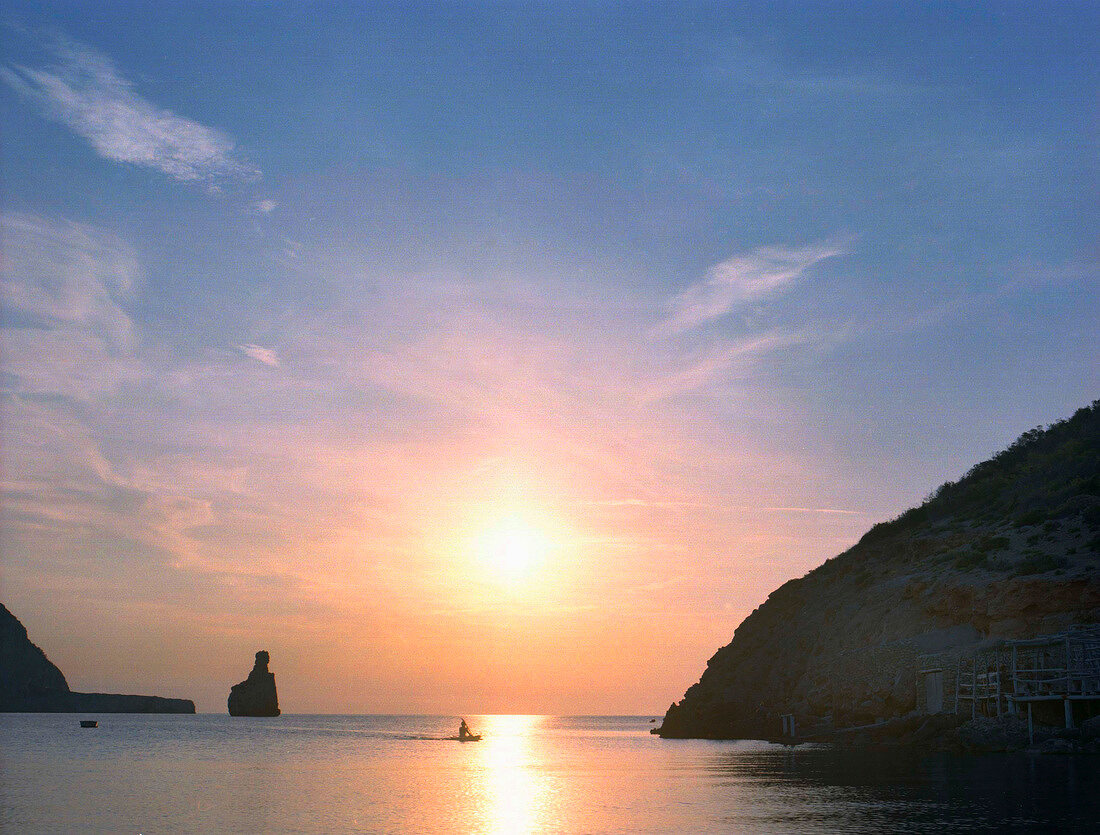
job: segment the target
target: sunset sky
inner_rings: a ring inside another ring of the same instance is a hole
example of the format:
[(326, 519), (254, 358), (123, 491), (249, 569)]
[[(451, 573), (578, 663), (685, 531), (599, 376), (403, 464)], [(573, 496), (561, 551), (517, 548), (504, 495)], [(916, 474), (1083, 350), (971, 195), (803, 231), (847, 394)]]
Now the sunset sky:
[(269, 649), (284, 712), (659, 713), (682, 694), (743, 618), (778, 585), (814, 567), (1030, 428), (1066, 416), (1098, 396), (1100, 306), (1097, 231), (1100, 4), (888, 4), (478, 4), (60, 3), (8, 1), (0, 12), (0, 122), (3, 126), (2, 519), (0, 597), (77, 689), (193, 697), (200, 711), (220, 711), (258, 649)]

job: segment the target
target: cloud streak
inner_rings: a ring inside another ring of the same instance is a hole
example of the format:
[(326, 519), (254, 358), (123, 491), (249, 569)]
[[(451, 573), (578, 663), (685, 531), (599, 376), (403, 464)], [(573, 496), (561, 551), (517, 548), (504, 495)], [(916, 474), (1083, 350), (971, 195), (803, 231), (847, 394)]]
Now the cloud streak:
[(844, 248), (836, 243), (825, 242), (801, 248), (775, 247), (760, 247), (747, 254), (734, 256), (710, 268), (702, 280), (688, 287), (671, 302), (669, 315), (654, 330), (653, 335), (660, 337), (683, 333), (725, 316), (736, 306), (760, 300), (781, 291), (799, 279), (809, 269), (824, 260), (844, 254)]
[(236, 346), (239, 350), (248, 357), (270, 367), (279, 367), (281, 363), (275, 351), (255, 344), (250, 343)]
[(795, 346), (805, 341), (804, 337), (795, 334), (769, 333), (728, 343), (701, 356), (684, 361), (662, 378), (653, 382), (644, 393), (643, 400), (648, 403), (707, 388), (712, 383), (740, 367), (743, 373), (749, 372), (760, 359), (769, 354)]
[(70, 41), (59, 41), (50, 48), (58, 62), (44, 69), (17, 65), (0, 68), (0, 78), (40, 108), (44, 115), (67, 126), (90, 143), (97, 153), (106, 159), (155, 169), (181, 182), (200, 183), (214, 189), (226, 182), (254, 181), (261, 171), (238, 154), (235, 142), (224, 133), (156, 106), (136, 93), (133, 84), (119, 74), (109, 58), (89, 48)]
[(0, 331), (5, 353), (4, 370), (13, 377), (23, 393), (54, 393), (82, 401), (115, 389), (120, 382), (141, 375), (133, 354), (140, 341), (138, 331), (126, 308), (143, 276), (136, 254), (130, 245), (115, 235), (84, 224), (52, 220), (24, 213), (7, 213), (0, 216), (5, 255), (0, 276), (0, 295), (7, 318)]

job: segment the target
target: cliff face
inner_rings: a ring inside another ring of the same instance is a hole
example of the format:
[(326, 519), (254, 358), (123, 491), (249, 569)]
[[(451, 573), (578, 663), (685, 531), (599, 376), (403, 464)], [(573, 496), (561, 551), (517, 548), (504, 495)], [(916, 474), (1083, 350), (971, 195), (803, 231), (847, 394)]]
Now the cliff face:
[(41, 649), (30, 641), (26, 629), (6, 607), (0, 604), (0, 712), (80, 712), (103, 713), (195, 713), (193, 701), (150, 696), (72, 692), (60, 670), (50, 662)]
[(0, 603), (0, 711), (12, 710), (12, 705), (22, 704), (48, 694), (69, 693), (69, 687), (61, 671), (50, 662), (42, 650), (30, 641), (25, 627), (4, 605)]
[(231, 716), (273, 717), (280, 715), (274, 676), (269, 670), (269, 653), (262, 650), (256, 653), (254, 667), (245, 681), (233, 686), (228, 699), (228, 710)]
[(916, 707), (917, 656), (922, 653), (966, 650), (997, 639), (1027, 637), (1100, 621), (1100, 405), (1099, 401), (1049, 429), (1029, 431), (1007, 450), (976, 466), (960, 482), (944, 485), (921, 506), (871, 529), (856, 546), (804, 576), (780, 587), (738, 627), (731, 642), (712, 656), (702, 677), (666, 715), (660, 734), (666, 737), (741, 738), (778, 736), (781, 714), (794, 714), (799, 728), (858, 725), (905, 714)]

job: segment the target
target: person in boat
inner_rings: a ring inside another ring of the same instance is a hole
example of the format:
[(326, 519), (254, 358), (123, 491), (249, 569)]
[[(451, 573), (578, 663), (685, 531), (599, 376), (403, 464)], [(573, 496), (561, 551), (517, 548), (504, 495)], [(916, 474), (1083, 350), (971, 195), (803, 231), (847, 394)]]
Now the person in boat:
[(462, 718), (460, 723), (459, 734), (459, 739), (465, 739), (473, 736), (464, 718)]

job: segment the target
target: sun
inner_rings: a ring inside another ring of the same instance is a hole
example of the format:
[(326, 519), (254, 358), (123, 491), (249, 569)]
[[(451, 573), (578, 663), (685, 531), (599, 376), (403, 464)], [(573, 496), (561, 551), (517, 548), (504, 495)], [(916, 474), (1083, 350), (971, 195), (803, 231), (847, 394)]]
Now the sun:
[(549, 549), (549, 540), (541, 529), (518, 515), (500, 520), (483, 534), (477, 544), (477, 556), (484, 568), (497, 580), (510, 583), (517, 582), (527, 577), (543, 562)]

